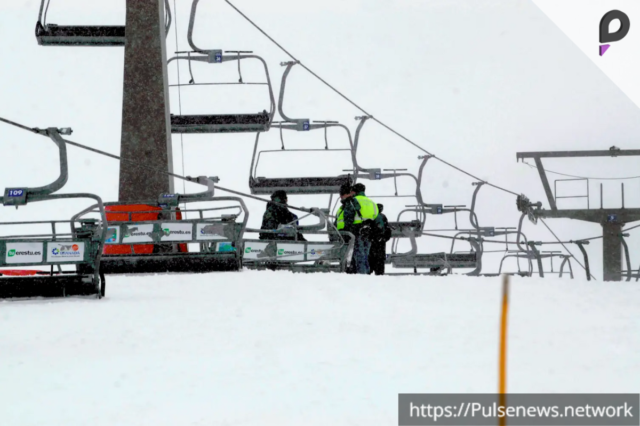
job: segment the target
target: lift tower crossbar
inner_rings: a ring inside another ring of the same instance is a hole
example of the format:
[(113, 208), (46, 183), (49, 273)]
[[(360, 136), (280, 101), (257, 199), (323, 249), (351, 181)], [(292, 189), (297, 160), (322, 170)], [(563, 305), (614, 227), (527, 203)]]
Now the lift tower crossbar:
[(625, 208), (623, 203), (621, 208), (605, 208), (595, 209), (558, 209), (556, 201), (542, 164), (542, 158), (568, 158), (603, 157), (640, 156), (640, 150), (622, 150), (614, 146), (607, 150), (571, 151), (531, 152), (520, 152), (516, 154), (518, 161), (522, 159), (533, 159), (539, 174), (550, 206), (550, 210), (542, 209), (533, 209), (532, 213), (539, 218), (567, 218), (602, 224), (603, 232), (603, 281), (622, 281), (622, 227), (628, 223), (640, 220), (640, 208)]

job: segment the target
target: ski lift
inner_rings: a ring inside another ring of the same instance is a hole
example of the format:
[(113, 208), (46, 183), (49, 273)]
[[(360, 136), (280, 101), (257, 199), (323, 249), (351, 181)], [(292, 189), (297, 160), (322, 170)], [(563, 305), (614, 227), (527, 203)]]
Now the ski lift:
[[(301, 217), (300, 219), (313, 215), (319, 218), (319, 223), (313, 225), (301, 226), (294, 224), (281, 225), (278, 230), (247, 229), (248, 232), (274, 235), (274, 239), (247, 239), (243, 241), (243, 265), (249, 269), (262, 270), (284, 270), (307, 273), (314, 272), (345, 272), (349, 262), (353, 255), (355, 239), (353, 234), (335, 229), (326, 231), (328, 209), (322, 209), (312, 208), (309, 215)], [(298, 241), (298, 235), (328, 235), (330, 242), (306, 241)], [(276, 235), (285, 235), (290, 233), (291, 239), (276, 239)], [(344, 236), (348, 236), (349, 243), (345, 242)]]
[[(394, 171), (385, 177), (410, 176), (416, 181), (416, 190), (415, 197), (417, 201), (417, 205), (408, 205), (399, 213), (396, 221), (390, 221), (389, 225), (392, 231), (392, 248), (386, 262), (399, 269), (413, 269), (413, 274), (420, 274), (417, 269), (430, 268), (429, 275), (440, 274), (444, 270), (449, 273), (458, 268), (463, 269), (474, 268), (467, 275), (474, 276), (479, 275), (482, 267), (482, 258), (483, 252), (481, 236), (494, 235), (495, 230), (476, 229), (468, 232), (478, 233), (477, 237), (465, 238), (471, 246), (471, 250), (467, 252), (453, 252), (453, 246), (449, 253), (444, 252), (423, 254), (418, 252), (416, 239), (423, 235), (427, 214), (440, 215), (453, 213), (455, 222), (455, 230), (458, 230), (457, 216), (459, 212), (468, 211), (471, 217), (472, 224), (478, 222), (474, 212), (476, 191), (473, 200), (471, 210), (462, 205), (445, 206), (441, 204), (429, 204), (424, 201), (421, 192), (421, 184), (425, 167), (431, 155), (417, 157), (422, 160), (417, 177), (407, 172), (399, 174)], [(398, 244), (400, 238), (409, 238), (411, 245), (411, 251), (404, 253), (398, 252)], [(408, 213), (414, 213), (416, 218), (410, 221), (403, 220), (403, 216)]]
[[(262, 154), (290, 152), (348, 152), (351, 157), (352, 163), (354, 159), (352, 138), (349, 129), (336, 121), (312, 121), (308, 119), (297, 119), (288, 117), (283, 110), (284, 94), (288, 75), (291, 69), (298, 62), (285, 62), (280, 64), (287, 67), (282, 77), (278, 103), (278, 110), (284, 121), (273, 123), (272, 127), (280, 129), (281, 149), (258, 151), (260, 133), (256, 137), (250, 171), (249, 186), (252, 194), (267, 195), (277, 190), (282, 190), (294, 194), (337, 194), (342, 184), (352, 184), (356, 181), (351, 177), (355, 170), (345, 170), (352, 173), (326, 177), (289, 177), (269, 178), (256, 176), (258, 167)], [(325, 149), (286, 149), (282, 130), (305, 132), (320, 129), (324, 129)], [(327, 133), (330, 127), (337, 127), (346, 130), (349, 142), (349, 149), (330, 148)]]
[[(172, 133), (188, 134), (193, 133), (197, 134), (255, 132), (263, 132), (269, 130), (275, 111), (275, 100), (267, 64), (260, 56), (253, 55), (251, 51), (224, 51), (230, 55), (223, 54), (221, 49), (203, 49), (196, 47), (192, 39), (197, 7), (199, 0), (193, 0), (188, 32), (188, 41), (193, 51), (185, 52), (177, 52), (178, 56), (169, 59), (168, 63), (177, 60), (185, 60), (189, 62), (189, 69), (192, 78), (187, 86), (198, 86), (203, 84), (195, 83), (191, 67), (192, 62), (200, 62), (212, 64), (218, 64), (237, 60), (239, 79), (238, 83), (212, 83), (216, 84), (237, 84), (268, 85), (270, 99), (270, 110), (252, 114), (220, 114), (198, 115), (171, 115), (171, 129)], [(254, 59), (260, 61), (263, 65), (267, 81), (263, 83), (247, 83), (243, 81), (240, 62), (246, 59)]]
[[(38, 44), (42, 46), (90, 46), (94, 47), (113, 46), (125, 46), (125, 26), (73, 26), (65, 25), (47, 24), (46, 21), (50, 0), (42, 0), (38, 19), (35, 31)], [(168, 0), (165, 0), (166, 19), (165, 28), (167, 35), (171, 24), (171, 14)]]
[[(241, 242), (249, 216), (244, 200), (237, 197), (213, 197), (213, 186), (216, 178), (199, 177), (191, 180), (208, 186), (208, 190), (202, 193), (186, 195), (176, 194), (162, 194), (158, 200), (126, 203), (114, 202), (105, 204), (107, 227), (104, 253), (101, 260), (101, 270), (106, 274), (186, 272), (236, 271), (241, 269)], [(96, 213), (95, 205), (76, 214), (73, 218), (79, 218)], [(216, 202), (217, 207), (190, 208), (196, 202)], [(179, 209), (177, 204), (184, 204), (187, 208)], [(197, 250), (191, 251), (190, 246), (197, 245)], [(188, 213), (192, 218), (185, 218)]]
[[(404, 222), (399, 219), (403, 213), (410, 212), (422, 213), (426, 211), (420, 206), (412, 206), (418, 208), (406, 209), (399, 213), (397, 222), (389, 222), (390, 228), (394, 224), (392, 228), (392, 246), (391, 253), (387, 258), (386, 263), (390, 263), (394, 268), (403, 269), (413, 269), (413, 274), (420, 274), (417, 269), (426, 268), (432, 269), (429, 274), (440, 274), (441, 269), (451, 273), (454, 268), (474, 268), (467, 275), (475, 276), (480, 273), (482, 266), (482, 247), (481, 240), (473, 237), (467, 238), (472, 250), (468, 252), (446, 252), (422, 254), (418, 252), (416, 238), (423, 236), (423, 222), (416, 220), (409, 222)], [(399, 238), (409, 238), (411, 245), (411, 251), (404, 253), (398, 253), (398, 247)], [(442, 212), (435, 214), (449, 213), (454, 211), (442, 208), (433, 208)]]
[[(251, 165), (249, 185), (252, 194), (265, 195), (271, 194), (277, 190), (282, 190), (292, 194), (337, 194), (340, 187), (344, 184), (354, 184), (351, 174), (341, 174), (336, 176), (322, 177), (280, 177), (276, 178), (256, 176), (259, 163), (262, 154), (269, 153), (296, 152), (303, 152), (350, 151), (346, 149), (304, 149), (270, 150), (258, 151), (259, 137), (259, 132), (256, 137)], [(320, 125), (310, 124), (311, 129), (333, 126), (335, 124), (324, 124)]]
[[(475, 239), (469, 239), (470, 244), (474, 250), (467, 252), (448, 253), (444, 252), (423, 254), (418, 252), (415, 237), (411, 236), (410, 238), (412, 249), (406, 253), (396, 253), (396, 247), (392, 248), (392, 254), (388, 255), (387, 263), (398, 269), (413, 269), (413, 275), (425, 274), (432, 275), (440, 275), (442, 270), (446, 270), (447, 273), (452, 273), (452, 270), (457, 268), (464, 269), (474, 268), (474, 270), (466, 275), (478, 275), (482, 265), (482, 254), (481, 249), (478, 243)], [(427, 273), (419, 273), (417, 269), (424, 269), (426, 268), (431, 270)]]
[[(97, 220), (72, 219), (68, 221), (58, 221), (0, 222), (1, 229), (11, 226), (24, 226), (51, 225), (51, 232), (4, 236), (0, 236), (0, 298), (62, 297), (71, 296), (89, 296), (100, 298), (105, 295), (105, 280), (100, 268), (100, 260), (103, 244), (106, 234), (106, 216), (102, 200), (96, 195), (84, 193), (54, 194), (67, 183), (68, 175), (66, 142), (60, 135), (68, 135), (73, 131), (69, 128), (61, 129), (49, 128), (45, 130), (35, 129), (38, 134), (49, 136), (59, 149), (60, 161), (60, 175), (55, 181), (48, 185), (36, 188), (14, 187), (5, 189), (4, 196), (0, 198), (0, 204), (6, 207), (26, 206), (34, 202), (42, 202), (65, 199), (93, 199), (96, 203)], [(34, 266), (48, 266), (50, 271), (34, 270), (17, 270), (12, 268)], [(60, 227), (68, 225), (70, 232), (61, 234)], [(76, 268), (74, 270), (63, 270), (63, 266)]]
[[(533, 248), (529, 253), (518, 250), (514, 250), (508, 251), (502, 259), (500, 263), (499, 269), (497, 274), (485, 274), (485, 276), (498, 276), (503, 274), (512, 275), (517, 275), (530, 278), (533, 274), (533, 260), (537, 261), (538, 267), (538, 275), (543, 278), (545, 274), (558, 274), (559, 279), (563, 277), (565, 265), (568, 265), (570, 278), (574, 278), (571, 261), (571, 256), (558, 251), (541, 252), (534, 248), (535, 242), (528, 243)], [(503, 272), (502, 270), (505, 260), (510, 258), (514, 258), (518, 260), (517, 266), (518, 268), (517, 272)], [(550, 259), (551, 271), (544, 271), (542, 263), (542, 259)], [(553, 266), (553, 258), (557, 258), (561, 260), (560, 266), (558, 271), (554, 271)], [(525, 259), (528, 267), (528, 271), (523, 271), (520, 264), (520, 259)]]

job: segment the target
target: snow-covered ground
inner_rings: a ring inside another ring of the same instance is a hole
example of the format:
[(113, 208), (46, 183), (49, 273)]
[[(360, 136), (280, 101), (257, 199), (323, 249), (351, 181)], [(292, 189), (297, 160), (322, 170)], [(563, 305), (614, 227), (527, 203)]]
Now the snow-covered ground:
[[(496, 392), (500, 302), (500, 278), (366, 277), (327, 274), (310, 276), (279, 272), (239, 273), (108, 278), (107, 298), (99, 301), (78, 299), (0, 302), (0, 424), (5, 425), (300, 425), (397, 425), (397, 393)], [(513, 278), (509, 319), (508, 386), (509, 392), (638, 392), (640, 384), (640, 288), (634, 283), (608, 283), (571, 280)]]

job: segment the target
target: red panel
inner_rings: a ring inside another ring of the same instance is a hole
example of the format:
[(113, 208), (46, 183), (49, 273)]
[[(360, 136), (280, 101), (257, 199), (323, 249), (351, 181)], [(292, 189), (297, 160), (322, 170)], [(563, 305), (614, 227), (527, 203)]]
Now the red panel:
[(40, 271), (32, 270), (0, 270), (0, 274), (8, 276), (30, 276), (35, 275)]

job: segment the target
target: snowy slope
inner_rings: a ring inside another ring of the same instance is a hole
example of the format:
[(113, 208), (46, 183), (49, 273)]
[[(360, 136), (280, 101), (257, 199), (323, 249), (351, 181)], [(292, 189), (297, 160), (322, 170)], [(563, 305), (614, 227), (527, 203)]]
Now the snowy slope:
[[(498, 327), (500, 304), (500, 278), (358, 277), (332, 274), (305, 276), (283, 273), (244, 273), (183, 276), (109, 277), (107, 299), (0, 302), (0, 424), (13, 426), (138, 425), (397, 425), (397, 394), (403, 392), (495, 392), (497, 388)], [(509, 318), (508, 391), (513, 392), (637, 392), (640, 379), (640, 335), (640, 291), (636, 285), (515, 278), (513, 282)]]

